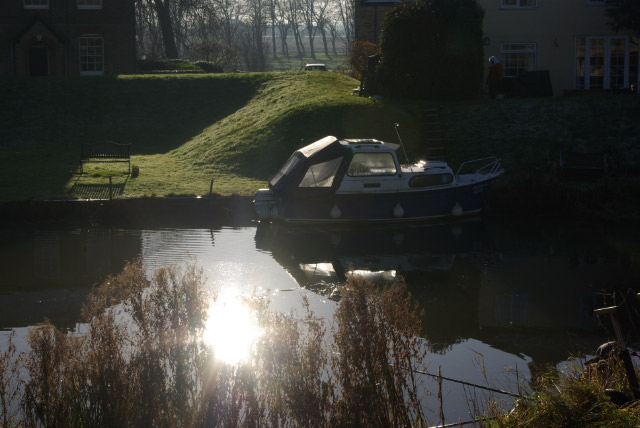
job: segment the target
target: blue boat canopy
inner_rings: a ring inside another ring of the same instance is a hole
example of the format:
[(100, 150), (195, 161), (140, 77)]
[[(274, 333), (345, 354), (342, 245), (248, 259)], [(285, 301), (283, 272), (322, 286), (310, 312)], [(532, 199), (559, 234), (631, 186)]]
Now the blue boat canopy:
[(328, 136), (296, 151), (285, 163), (269, 182), (270, 188), (277, 192), (282, 193), (301, 187), (331, 188), (334, 184), (333, 179), (342, 163), (341, 159), (352, 151), (333, 136)]

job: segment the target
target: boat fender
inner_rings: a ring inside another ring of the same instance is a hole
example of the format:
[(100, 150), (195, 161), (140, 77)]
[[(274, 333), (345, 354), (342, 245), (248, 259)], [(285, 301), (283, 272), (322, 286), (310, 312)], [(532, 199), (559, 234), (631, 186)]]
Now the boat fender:
[(459, 203), (457, 202), (456, 202), (451, 211), (452, 215), (456, 217), (458, 217), (462, 215), (463, 214), (463, 210)]
[(330, 212), (330, 216), (334, 219), (337, 219), (341, 217), (341, 211), (337, 205), (337, 204), (334, 203), (334, 205)]
[(404, 215), (404, 210), (400, 204), (398, 202), (393, 209), (393, 214), (396, 218), (403, 217)]

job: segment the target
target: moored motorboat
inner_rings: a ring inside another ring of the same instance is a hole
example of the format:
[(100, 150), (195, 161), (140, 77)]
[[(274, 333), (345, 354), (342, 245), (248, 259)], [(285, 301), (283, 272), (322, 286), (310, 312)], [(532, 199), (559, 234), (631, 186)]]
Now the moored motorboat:
[(317, 222), (389, 222), (414, 221), (464, 216), (480, 213), (484, 204), (485, 196), (491, 185), (503, 171), (499, 159), (494, 157), (479, 159), (462, 163), (455, 174), (446, 162), (430, 160), (404, 165), (400, 164), (397, 153), (399, 145), (371, 139), (355, 139), (339, 140), (331, 135), (294, 152), (269, 182), (269, 189), (259, 189), (255, 195), (254, 206), (260, 220), (276, 220), (294, 223)]

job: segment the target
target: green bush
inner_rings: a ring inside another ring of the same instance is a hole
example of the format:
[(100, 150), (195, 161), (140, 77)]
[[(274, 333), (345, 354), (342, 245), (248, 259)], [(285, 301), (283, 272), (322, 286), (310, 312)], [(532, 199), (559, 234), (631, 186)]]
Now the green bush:
[(202, 73), (203, 69), (198, 66), (186, 60), (178, 59), (146, 59), (144, 60), (138, 60), (138, 68), (141, 73)]
[(194, 65), (198, 67), (207, 73), (221, 73), (223, 72), (223, 68), (221, 66), (209, 61), (200, 60), (194, 62)]
[(421, 0), (416, 3), (404, 2), (386, 15), (381, 38), (382, 59), (377, 70), (378, 91), (387, 95), (422, 98), (459, 99), (475, 97), (482, 89), (483, 57), (482, 27), (484, 12), (475, 0)]

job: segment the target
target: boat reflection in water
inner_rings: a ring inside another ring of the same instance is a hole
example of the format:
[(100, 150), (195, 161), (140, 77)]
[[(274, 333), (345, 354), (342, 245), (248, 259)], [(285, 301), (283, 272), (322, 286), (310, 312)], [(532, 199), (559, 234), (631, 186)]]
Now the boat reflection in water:
[[(362, 227), (353, 229), (294, 227), (279, 224), (257, 229), (256, 248), (269, 252), (294, 278), (301, 286), (333, 299), (339, 299), (339, 290), (348, 276), (357, 274), (382, 285), (390, 283), (400, 275), (404, 278), (409, 290), (424, 310), (423, 331), (433, 351), (446, 353), (453, 346), (472, 339), (516, 355), (526, 355), (538, 364), (557, 364), (571, 354), (593, 351), (608, 335), (593, 314), (593, 309), (607, 303), (602, 296), (602, 290), (613, 291), (620, 285), (640, 279), (639, 263), (632, 263), (627, 247), (610, 235), (570, 233), (560, 230), (544, 233), (532, 231), (518, 232), (491, 229), (491, 236), (480, 219), (460, 223), (385, 227)], [(582, 259), (602, 262), (580, 263)]]
[(420, 272), (451, 270), (456, 258), (483, 244), (481, 221), (473, 220), (463, 223), (403, 226), (342, 228), (336, 227), (294, 227), (278, 224), (259, 227), (256, 236), (256, 245), (258, 249), (270, 252), (273, 256), (296, 280), (300, 285), (329, 296), (335, 295), (335, 289), (351, 275), (358, 275), (375, 283), (392, 283), (400, 274), (404, 277)]
[[(424, 320), (424, 326), (433, 344), (440, 343), (445, 347), (458, 341), (460, 337), (469, 337), (477, 321), (478, 288), (480, 283), (480, 276), (486, 263), (499, 259), (500, 255), (492, 249), (482, 221), (477, 219), (456, 223), (409, 225), (398, 227), (321, 228), (297, 227), (275, 224), (259, 228), (256, 234), (256, 245), (258, 249), (268, 251), (295, 279), (301, 286), (333, 299), (338, 299), (340, 290), (349, 275), (358, 275), (378, 284), (391, 284), (399, 275), (404, 278), (410, 291), (423, 306), (431, 308)], [(447, 320), (452, 312), (465, 311), (465, 316), (451, 322)], [(438, 321), (432, 323), (432, 315), (441, 316)]]

